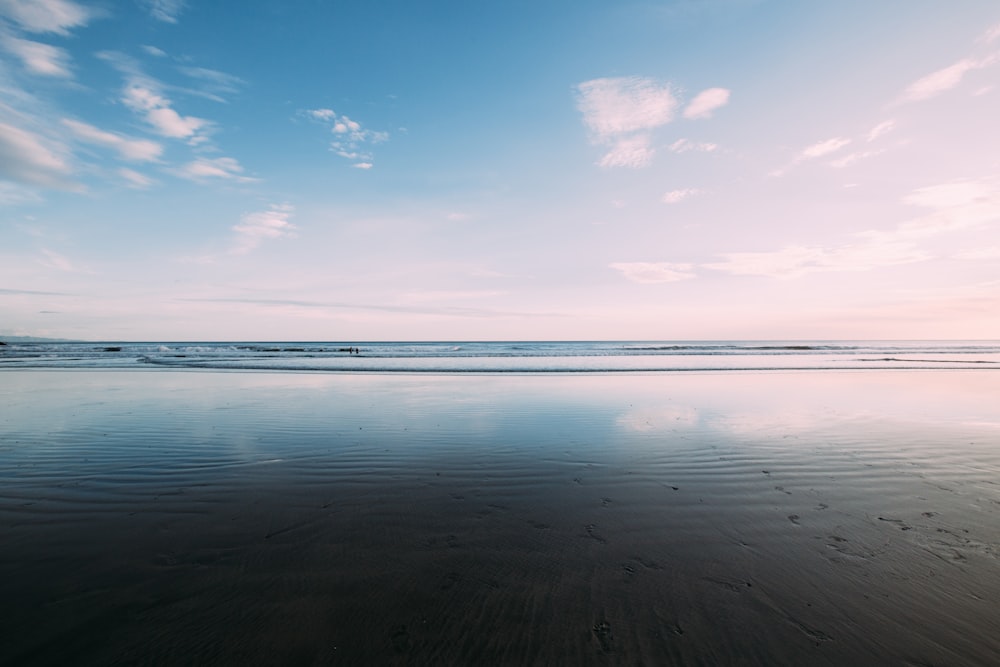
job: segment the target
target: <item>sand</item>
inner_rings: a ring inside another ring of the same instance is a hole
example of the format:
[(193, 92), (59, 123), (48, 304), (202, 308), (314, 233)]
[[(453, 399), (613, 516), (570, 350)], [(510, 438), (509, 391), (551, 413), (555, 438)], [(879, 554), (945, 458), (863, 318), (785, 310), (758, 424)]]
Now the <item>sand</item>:
[(373, 376), (203, 372), (15, 371), (0, 376), (0, 494), (1, 664), (584, 665), (993, 665), (1000, 653), (1000, 374), (978, 371), (550, 376)]

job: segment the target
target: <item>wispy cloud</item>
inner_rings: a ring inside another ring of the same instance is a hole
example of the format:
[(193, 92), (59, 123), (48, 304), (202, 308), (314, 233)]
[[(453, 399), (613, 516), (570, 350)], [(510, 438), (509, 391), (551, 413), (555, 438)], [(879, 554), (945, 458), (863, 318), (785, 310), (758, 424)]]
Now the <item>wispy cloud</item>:
[(704, 268), (740, 275), (752, 275), (776, 278), (792, 278), (815, 272), (842, 271), (865, 271), (880, 267), (923, 261), (929, 259), (931, 255), (917, 248), (910, 242), (875, 234), (860, 235), (859, 242), (835, 247), (805, 246), (788, 246), (776, 251), (721, 254), (724, 261), (704, 264)]
[(270, 206), (267, 210), (249, 213), (242, 216), (240, 223), (232, 227), (239, 237), (236, 245), (232, 252), (236, 254), (244, 254), (256, 248), (265, 240), (293, 236), (296, 227), (289, 221), (294, 212), (294, 207), (289, 204), (277, 204)]
[(670, 191), (664, 194), (662, 198), (662, 202), (669, 204), (677, 204), (695, 195), (702, 194), (702, 190), (695, 188), (684, 188)]
[(651, 148), (653, 130), (672, 121), (678, 102), (669, 84), (662, 84), (648, 78), (633, 76), (629, 77), (593, 79), (577, 85), (577, 108), (582, 113), (584, 125), (590, 130), (592, 143), (608, 147), (608, 151), (598, 163), (605, 167), (626, 167), (637, 168), (649, 165), (655, 151)]
[(718, 144), (709, 142), (697, 142), (686, 138), (682, 138), (675, 141), (668, 146), (668, 150), (675, 153), (683, 153), (692, 151), (703, 152), (715, 152), (718, 148)]
[(69, 190), (79, 188), (70, 179), (71, 168), (67, 160), (68, 152), (65, 146), (49, 141), (34, 133), (5, 123), (0, 123), (0, 178), (23, 184)]
[(201, 67), (181, 67), (180, 72), (198, 81), (200, 86), (196, 92), (200, 95), (218, 102), (227, 102), (224, 96), (234, 94), (240, 91), (245, 84), (243, 80), (233, 75), (217, 70)]
[(64, 49), (39, 42), (8, 36), (0, 38), (0, 45), (21, 60), (27, 70), (36, 75), (60, 78), (72, 78), (69, 55)]
[(365, 128), (358, 122), (345, 115), (341, 115), (330, 109), (322, 108), (304, 111), (304, 116), (328, 126), (335, 138), (330, 144), (330, 150), (339, 156), (352, 161), (355, 168), (367, 170), (373, 167), (373, 154), (370, 147), (387, 141), (389, 137), (387, 132), (370, 130)]
[(645, 284), (667, 283), (686, 280), (696, 277), (691, 264), (635, 262), (617, 262), (609, 265), (609, 267), (618, 271), (627, 279), (633, 282)]
[(893, 130), (896, 124), (895, 120), (888, 120), (878, 124), (869, 131), (866, 137), (867, 142), (872, 142), (887, 134)]
[(202, 143), (205, 139), (204, 132), (210, 125), (207, 120), (191, 116), (183, 116), (173, 109), (171, 101), (164, 96), (148, 81), (132, 80), (125, 87), (122, 98), (124, 104), (139, 115), (159, 134), (169, 138), (184, 139), (193, 144)]
[(779, 177), (783, 176), (791, 169), (802, 162), (817, 159), (835, 153), (851, 143), (851, 139), (840, 137), (835, 137), (811, 144), (803, 149), (785, 166), (771, 172), (771, 176)]
[(825, 156), (834, 152), (838, 151), (845, 146), (851, 143), (850, 139), (838, 137), (818, 142), (807, 147), (800, 152), (800, 159), (811, 159)]
[(25, 31), (35, 33), (52, 33), (67, 35), (70, 29), (85, 25), (95, 15), (94, 11), (70, 0), (0, 0), (0, 17), (8, 18)]
[(167, 23), (176, 24), (180, 15), (186, 4), (185, 0), (141, 0), (143, 6), (149, 11), (150, 15), (156, 19)]
[(105, 131), (85, 123), (70, 119), (62, 119), (63, 125), (70, 129), (75, 136), (86, 142), (107, 147), (117, 151), (122, 158), (129, 161), (145, 162), (157, 160), (163, 152), (163, 146), (154, 141), (127, 137), (119, 134)]
[(974, 71), (987, 68), (1000, 63), (1000, 52), (991, 49), (991, 45), (1000, 38), (1000, 25), (996, 25), (987, 30), (978, 40), (978, 54), (965, 57), (947, 66), (930, 73), (918, 79), (905, 88), (898, 101), (903, 103), (923, 101), (958, 87), (967, 74)]
[(714, 111), (726, 105), (729, 101), (731, 91), (724, 88), (710, 88), (698, 94), (688, 105), (683, 112), (683, 116), (688, 119), (698, 119), (711, 117)]
[(145, 189), (151, 186), (155, 182), (151, 178), (134, 170), (127, 168), (122, 168), (117, 171), (121, 177), (126, 180), (129, 187), (136, 189)]
[(925, 100), (952, 89), (959, 85), (966, 74), (972, 71), (986, 67), (996, 62), (997, 57), (978, 58), (965, 58), (949, 66), (936, 71), (921, 78), (909, 85), (903, 92), (902, 101), (907, 102), (913, 102)]
[(225, 180), (248, 183), (256, 181), (257, 179), (243, 175), (244, 169), (236, 159), (228, 157), (220, 157), (218, 158), (199, 158), (179, 168), (176, 173), (185, 178), (196, 181), (219, 180)]
[(722, 261), (702, 264), (703, 268), (739, 275), (753, 275), (777, 278), (792, 278), (815, 272), (844, 271), (865, 271), (888, 266), (925, 261), (935, 256), (932, 252), (922, 247), (921, 243), (945, 233), (977, 228), (1000, 221), (1000, 183), (995, 178), (973, 181), (960, 181), (919, 188), (903, 198), (903, 203), (931, 210), (928, 214), (902, 223), (889, 231), (869, 230), (853, 234), (852, 242), (833, 246), (814, 246), (792, 245), (774, 251), (721, 254)]

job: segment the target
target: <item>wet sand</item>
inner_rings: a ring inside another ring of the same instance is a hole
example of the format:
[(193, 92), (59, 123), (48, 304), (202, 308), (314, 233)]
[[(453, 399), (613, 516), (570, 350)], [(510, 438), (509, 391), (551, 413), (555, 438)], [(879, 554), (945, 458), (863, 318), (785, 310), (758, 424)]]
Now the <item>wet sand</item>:
[(372, 376), (205, 372), (11, 371), (0, 378), (0, 572), (0, 664), (583, 665), (994, 665), (1000, 657), (1000, 373), (971, 371), (540, 376)]

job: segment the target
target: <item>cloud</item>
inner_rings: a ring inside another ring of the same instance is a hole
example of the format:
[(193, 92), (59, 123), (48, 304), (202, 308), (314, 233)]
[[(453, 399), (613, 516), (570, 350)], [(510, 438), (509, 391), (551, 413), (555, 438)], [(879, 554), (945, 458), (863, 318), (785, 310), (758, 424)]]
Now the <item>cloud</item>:
[(244, 81), (238, 77), (216, 70), (200, 67), (182, 67), (181, 72), (188, 76), (201, 82), (202, 86), (198, 93), (214, 101), (223, 102), (227, 101), (221, 96), (235, 94), (245, 85)]
[(890, 231), (868, 230), (854, 234), (854, 242), (831, 247), (792, 245), (775, 251), (721, 254), (724, 261), (704, 264), (700, 267), (740, 275), (754, 275), (781, 278), (791, 278), (810, 273), (833, 271), (865, 271), (887, 266), (919, 262), (931, 259), (932, 255), (918, 246), (918, 242), (946, 233), (975, 228), (1000, 221), (1000, 182), (992, 178), (975, 181), (963, 181), (941, 184), (918, 189), (903, 198), (903, 203), (931, 210), (928, 215), (903, 222)]
[(166, 57), (168, 54), (160, 48), (150, 45), (142, 45), (142, 49), (148, 54), (158, 58)]
[(69, 119), (63, 119), (62, 123), (67, 127), (80, 139), (89, 143), (100, 145), (116, 150), (123, 159), (130, 161), (144, 162), (157, 160), (163, 151), (163, 147), (159, 143), (149, 140), (128, 138), (122, 135), (105, 131), (85, 123)]
[(686, 138), (682, 138), (675, 141), (667, 147), (669, 151), (680, 154), (691, 151), (706, 152), (712, 152), (718, 149), (718, 144), (703, 142), (696, 142)]
[(145, 189), (152, 185), (155, 182), (150, 178), (140, 173), (128, 168), (122, 168), (118, 170), (119, 175), (127, 181), (129, 187), (136, 189)]
[(250, 213), (243, 215), (239, 224), (233, 226), (232, 229), (239, 234), (239, 240), (232, 252), (236, 254), (242, 254), (252, 250), (265, 240), (293, 236), (296, 228), (289, 220), (294, 212), (294, 207), (289, 204), (270, 205), (269, 210)]
[(965, 58), (949, 66), (936, 71), (921, 78), (909, 85), (904, 91), (902, 97), (902, 102), (913, 102), (925, 100), (952, 89), (959, 85), (966, 74), (972, 71), (984, 68), (997, 62), (997, 55), (983, 58)]
[(649, 78), (633, 76), (616, 78), (602, 78), (583, 82), (577, 86), (577, 107), (583, 117), (584, 124), (590, 132), (592, 144), (611, 147), (599, 163), (602, 167), (627, 167), (636, 168), (648, 165), (654, 153), (651, 147), (653, 130), (672, 121), (678, 104), (669, 84), (660, 84)]
[(37, 135), (25, 130), (0, 122), (0, 178), (24, 184), (71, 190), (77, 188), (67, 178), (71, 172), (71, 168), (62, 154), (66, 152), (64, 147), (47, 142)]
[(610, 268), (620, 271), (626, 279), (636, 283), (651, 284), (683, 281), (694, 277), (691, 264), (657, 263), (638, 262), (626, 263), (610, 263)]
[(45, 33), (49, 32), (64, 35), (69, 34), (69, 29), (85, 25), (94, 15), (93, 11), (69, 0), (0, 0), (0, 17), (6, 17), (18, 24), (23, 30), (33, 33)]
[(676, 204), (692, 196), (700, 194), (704, 191), (694, 188), (685, 188), (670, 191), (664, 194), (662, 201), (668, 204)]
[(894, 129), (896, 124), (894, 120), (887, 120), (877, 125), (868, 132), (867, 141), (870, 142), (874, 141), (884, 135), (888, 133)]
[(132, 80), (126, 86), (122, 99), (125, 105), (135, 112), (142, 115), (147, 123), (158, 133), (168, 138), (188, 139), (190, 143), (200, 143), (204, 141), (203, 131), (211, 124), (206, 120), (190, 116), (182, 116), (171, 107), (171, 102), (161, 94), (147, 81)]
[[(801, 150), (799, 154), (794, 157), (789, 164), (782, 168), (772, 171), (771, 175), (777, 177), (783, 176), (788, 170), (804, 161), (816, 159), (833, 153), (850, 144), (852, 140), (840, 137), (836, 137), (815, 143)], [(838, 166), (844, 166), (851, 161), (847, 160), (844, 164)]]
[(602, 167), (608, 168), (613, 167), (623, 167), (638, 168), (646, 166), (650, 163), (655, 152), (650, 146), (651, 137), (642, 135), (638, 135), (619, 138), (615, 140), (610, 150), (597, 163)]
[(149, 11), (150, 15), (159, 20), (167, 23), (176, 24), (179, 16), (185, 6), (185, 0), (142, 0), (142, 5)]
[(845, 156), (829, 162), (830, 166), (837, 168), (844, 168), (857, 161), (876, 156), (885, 152), (884, 150), (875, 150), (871, 151), (865, 151), (852, 153)]
[(851, 139), (840, 138), (838, 137), (819, 142), (803, 149), (800, 155), (800, 159), (811, 159), (821, 157), (837, 151), (851, 143)]
[(815, 272), (842, 271), (865, 271), (880, 267), (930, 260), (930, 255), (918, 249), (910, 242), (894, 239), (889, 235), (873, 233), (861, 233), (861, 242), (829, 248), (814, 246), (786, 246), (778, 251), (722, 254), (724, 261), (702, 264), (703, 268), (721, 271), (737, 275), (753, 275), (777, 278), (791, 278)]
[(354, 162), (353, 167), (365, 170), (373, 168), (373, 155), (369, 146), (380, 144), (388, 140), (389, 136), (387, 132), (367, 130), (360, 123), (345, 115), (341, 115), (330, 109), (322, 108), (308, 110), (301, 112), (309, 118), (327, 125), (335, 138), (330, 144), (330, 150), (339, 156)]
[(177, 172), (182, 177), (196, 181), (203, 181), (212, 179), (231, 180), (239, 182), (253, 182), (258, 179), (242, 175), (244, 170), (236, 159), (228, 157), (213, 158), (199, 158), (181, 167)]
[(64, 78), (68, 78), (72, 76), (69, 65), (70, 59), (68, 53), (63, 49), (43, 43), (7, 36), (2, 39), (3, 47), (21, 60), (28, 71), (36, 75)]
[(694, 119), (709, 118), (714, 111), (724, 106), (728, 103), (730, 96), (730, 90), (723, 88), (710, 88), (698, 94), (689, 104), (683, 112), (683, 116), (688, 119)]

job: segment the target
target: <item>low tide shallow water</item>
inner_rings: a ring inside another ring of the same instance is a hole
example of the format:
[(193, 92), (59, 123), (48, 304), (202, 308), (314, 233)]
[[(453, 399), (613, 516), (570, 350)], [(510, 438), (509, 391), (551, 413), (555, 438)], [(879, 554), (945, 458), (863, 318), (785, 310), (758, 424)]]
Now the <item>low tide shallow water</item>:
[(371, 375), (264, 372), (68, 370), (31, 369), (0, 372), (0, 581), (0, 664), (427, 664), (724, 665), (827, 664), (993, 665), (1000, 656), (1000, 375), (985, 370), (553, 375)]

